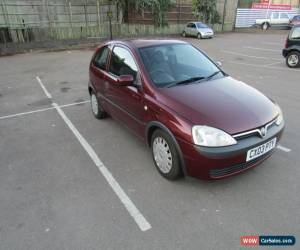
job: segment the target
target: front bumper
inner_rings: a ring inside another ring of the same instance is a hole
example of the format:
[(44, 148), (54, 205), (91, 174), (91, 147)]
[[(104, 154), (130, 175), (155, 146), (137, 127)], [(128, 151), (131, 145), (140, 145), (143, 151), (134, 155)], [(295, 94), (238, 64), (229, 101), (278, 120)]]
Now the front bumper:
[(283, 57), (287, 57), (287, 56), (289, 52), (289, 50), (287, 49), (283, 49), (282, 52)]
[(202, 38), (210, 38), (214, 37), (214, 33), (203, 33), (201, 34)]
[(270, 128), (267, 134), (264, 138), (254, 135), (239, 139), (237, 144), (232, 146), (213, 148), (197, 146), (183, 141), (179, 141), (185, 163), (185, 166), (187, 174), (194, 177), (202, 179), (219, 179), (234, 175), (256, 166), (269, 157), (274, 152), (276, 148), (261, 156), (250, 161), (246, 162), (247, 151), (269, 141), (276, 137), (278, 143), (282, 135), (284, 128), (284, 122), (279, 126), (275, 125)]

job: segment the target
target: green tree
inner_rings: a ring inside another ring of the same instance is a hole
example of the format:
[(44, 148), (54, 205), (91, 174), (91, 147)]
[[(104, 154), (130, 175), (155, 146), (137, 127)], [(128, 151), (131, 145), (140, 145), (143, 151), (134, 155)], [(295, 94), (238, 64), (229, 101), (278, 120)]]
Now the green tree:
[(214, 23), (219, 23), (220, 19), (220, 16), (217, 10), (216, 5), (216, 0), (193, 0), (192, 3), (192, 7), (194, 15), (200, 20), (204, 21), (205, 23), (216, 24)]

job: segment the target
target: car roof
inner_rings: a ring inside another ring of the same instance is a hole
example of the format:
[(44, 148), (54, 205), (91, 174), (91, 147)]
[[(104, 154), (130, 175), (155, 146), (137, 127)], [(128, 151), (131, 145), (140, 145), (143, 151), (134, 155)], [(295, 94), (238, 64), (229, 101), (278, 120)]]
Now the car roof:
[(180, 40), (172, 39), (125, 39), (123, 40), (114, 40), (107, 43), (110, 44), (122, 44), (129, 47), (134, 48), (141, 48), (155, 46), (159, 45), (174, 44), (186, 44), (188, 43)]
[(196, 24), (199, 23), (203, 24), (203, 22), (199, 21), (192, 21), (194, 22), (190, 22), (186, 24), (192, 23)]

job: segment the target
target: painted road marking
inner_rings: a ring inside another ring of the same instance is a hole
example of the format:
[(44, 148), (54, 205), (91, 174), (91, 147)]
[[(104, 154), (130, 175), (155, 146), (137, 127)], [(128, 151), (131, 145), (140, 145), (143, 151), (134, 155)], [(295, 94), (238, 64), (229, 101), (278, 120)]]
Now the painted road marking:
[(284, 42), (282, 43), (266, 42), (262, 42), (262, 44), (270, 45), (283, 46), (284, 44)]
[(273, 49), (269, 49), (254, 47), (248, 46), (244, 46), (244, 48), (256, 50), (269, 51), (276, 52), (280, 52), (280, 51), (278, 48), (277, 50)]
[(283, 63), (281, 62), (276, 62), (274, 63), (264, 65), (267, 66), (271, 66)]
[[(141, 231), (146, 231), (151, 229), (151, 225), (141, 213), (128, 196), (100, 159), (94, 150), (69, 119), (62, 110), (56, 103), (52, 103), (53, 106), (64, 121), (73, 133), (80, 143), (92, 160), (113, 190), (125, 207), (129, 213), (135, 221), (139, 227)], [(44, 85), (40, 84), (46, 89), (45, 93), (48, 92)]]
[[(2, 116), (1, 115), (0, 120), (5, 119), (17, 117), (31, 114), (42, 112), (50, 110), (55, 109), (54, 107), (50, 107), (48, 108), (40, 109), (26, 112), (18, 113), (10, 115)], [(89, 100), (85, 101), (78, 102), (62, 105), (59, 106), (60, 108), (74, 106), (90, 102)]]
[(292, 72), (292, 71), (296, 72), (298, 71), (300, 72), (298, 69), (296, 69), (276, 67), (265, 65), (260, 65), (254, 64), (244, 63), (233, 61), (226, 61), (229, 63), (241, 65), (256, 67), (261, 68), (266, 68), (280, 70), (288, 71)]
[(229, 54), (241, 56), (246, 57), (260, 59), (264, 59), (271, 60), (269, 59), (273, 60), (282, 61), (282, 59), (276, 58), (264, 57), (260, 56), (256, 56), (244, 54), (231, 51), (225, 50), (221, 50), (221, 52)]
[(44, 92), (49, 99), (53, 98), (52, 97), (51, 95), (47, 90), (43, 84), (40, 78), (39, 77), (38, 75), (36, 78)]
[(288, 153), (289, 152), (292, 150), (283, 146), (279, 145), (278, 144), (277, 148), (283, 151)]

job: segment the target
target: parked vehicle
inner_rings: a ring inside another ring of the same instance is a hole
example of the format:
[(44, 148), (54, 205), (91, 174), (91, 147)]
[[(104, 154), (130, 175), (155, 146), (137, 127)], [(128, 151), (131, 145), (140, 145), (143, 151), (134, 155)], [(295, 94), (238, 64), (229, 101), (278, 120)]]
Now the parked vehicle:
[(214, 31), (209, 27), (205, 24), (201, 22), (192, 22), (187, 24), (182, 32), (182, 35), (183, 37), (188, 36), (193, 36), (199, 38), (197, 39), (208, 38), (212, 38), (214, 35)]
[(101, 119), (109, 115), (124, 124), (147, 143), (151, 148), (154, 164), (162, 176), (169, 179), (176, 179), (183, 174), (206, 179), (219, 179), (242, 172), (259, 164), (270, 156), (274, 151), (281, 137), (284, 127), (284, 122), (281, 110), (278, 105), (257, 90), (229, 76), (222, 70), (204, 53), (186, 42), (174, 40), (140, 40), (114, 41), (105, 43), (97, 49), (90, 63), (88, 88), (91, 99), (91, 108), (95, 117)]
[(266, 30), (273, 26), (280, 27), (289, 27), (290, 23), (290, 17), (287, 13), (281, 12), (272, 12), (269, 18), (263, 19), (256, 19), (255, 25), (259, 26), (264, 30)]
[(290, 26), (292, 27), (298, 25), (300, 25), (300, 15), (296, 15), (292, 17), (290, 21)]
[(299, 26), (295, 26), (289, 33), (288, 37), (286, 41), (285, 48), (284, 48), (282, 53), (283, 55), (286, 59), (286, 63), (288, 67), (293, 68), (300, 67), (300, 24)]

